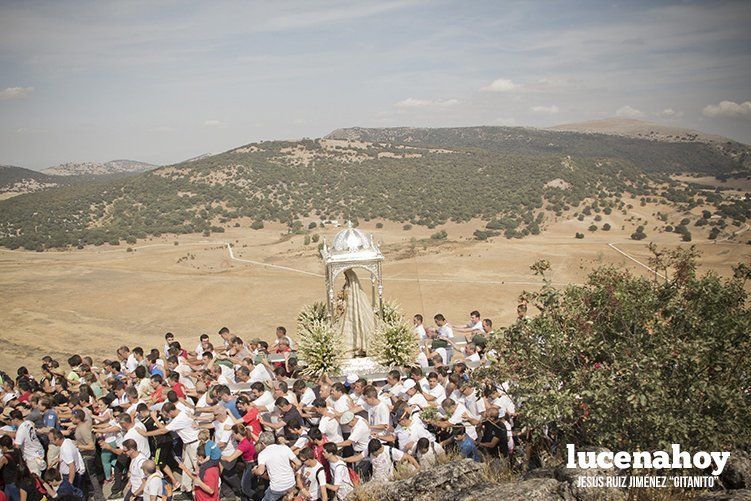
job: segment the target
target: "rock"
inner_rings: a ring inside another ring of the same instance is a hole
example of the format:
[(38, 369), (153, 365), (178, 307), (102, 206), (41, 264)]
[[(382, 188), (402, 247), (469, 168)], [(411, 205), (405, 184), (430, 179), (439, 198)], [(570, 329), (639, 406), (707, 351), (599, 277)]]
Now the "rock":
[[(563, 466), (555, 470), (555, 478), (560, 481), (568, 483), (574, 496), (580, 501), (593, 501), (610, 500), (615, 501), (624, 500), (628, 497), (627, 493), (623, 490), (611, 487), (576, 487), (579, 482), (579, 477), (613, 477), (618, 475), (618, 471), (614, 469), (603, 469), (595, 468), (591, 469), (573, 468), (568, 468)], [(609, 450), (604, 448), (581, 448), (577, 452), (593, 452), (597, 453)]]
[(738, 490), (723, 492), (715, 492), (695, 497), (693, 501), (751, 501), (751, 489), (741, 489), (743, 490)]
[(720, 477), (723, 486), (728, 489), (742, 489), (746, 488), (751, 489), (751, 454), (743, 451), (736, 450), (731, 452), (730, 456)]
[(523, 479), (526, 480), (540, 478), (547, 478), (556, 479), (556, 470), (553, 468), (536, 468), (531, 470), (524, 474)]
[(421, 472), (409, 479), (385, 483), (377, 486), (378, 498), (383, 501), (448, 501), (456, 499), (456, 493), (465, 490), (469, 490), (476, 485), (488, 483), (484, 476), (483, 464), (467, 459), (459, 461), (453, 461)]
[(478, 485), (456, 493), (454, 499), (464, 501), (524, 501), (528, 500), (545, 501), (574, 501), (575, 499), (568, 484), (559, 482), (551, 478), (535, 478), (533, 479), (503, 484), (486, 484)]

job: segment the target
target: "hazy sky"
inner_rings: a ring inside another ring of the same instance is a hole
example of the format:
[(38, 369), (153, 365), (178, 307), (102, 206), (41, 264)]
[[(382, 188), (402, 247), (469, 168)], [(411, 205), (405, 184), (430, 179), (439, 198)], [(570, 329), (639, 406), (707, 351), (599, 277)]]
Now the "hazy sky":
[(67, 161), (103, 161), (122, 157), (164, 164), (262, 139), (319, 137), (338, 127), (356, 126), (550, 125), (615, 116), (633, 117), (720, 133), (751, 144), (751, 1), (653, 2), (414, 1), (410, 0), (274, 1), (259, 2), (150, 0), (134, 1), (0, 1), (0, 163), (39, 168)]

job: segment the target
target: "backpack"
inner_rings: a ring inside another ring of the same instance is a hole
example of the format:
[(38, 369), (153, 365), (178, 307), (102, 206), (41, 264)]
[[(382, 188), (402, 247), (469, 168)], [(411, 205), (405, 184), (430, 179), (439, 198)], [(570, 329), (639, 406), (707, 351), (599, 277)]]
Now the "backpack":
[(346, 465), (341, 465), (344, 466), (347, 470), (348, 474), (349, 482), (353, 487), (357, 487), (361, 485), (362, 482), (360, 477), (354, 469), (349, 467)]
[(173, 497), (173, 493), (174, 487), (166, 478), (162, 478), (162, 492), (158, 499), (161, 501), (172, 501)]

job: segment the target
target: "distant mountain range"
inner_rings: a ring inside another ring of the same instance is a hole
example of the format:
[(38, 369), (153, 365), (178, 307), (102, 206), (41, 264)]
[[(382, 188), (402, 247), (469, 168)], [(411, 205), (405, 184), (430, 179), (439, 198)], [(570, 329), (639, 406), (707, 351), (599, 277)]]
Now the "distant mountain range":
[(47, 175), (37, 171), (14, 166), (0, 166), (0, 198), (6, 198), (20, 194), (31, 193), (59, 186), (65, 181), (53, 176)]
[(138, 173), (148, 171), (156, 168), (159, 166), (148, 163), (130, 160), (114, 160), (102, 163), (95, 162), (73, 163), (66, 163), (44, 169), (41, 172), (45, 174), (57, 176), (104, 175), (134, 173)]
[[(624, 192), (639, 197), (659, 197), (684, 209), (704, 198), (720, 214), (739, 223), (751, 217), (751, 200), (735, 198), (731, 204), (719, 194), (683, 184), (671, 178), (674, 173), (745, 177), (751, 175), (749, 146), (696, 133), (622, 121), (569, 125), (587, 130), (577, 131), (514, 127), (398, 128), (349, 128), (335, 130), (324, 138), (293, 141), (266, 141), (239, 146), (228, 151), (138, 173), (125, 174), (52, 176), (16, 168), (0, 175), (15, 183), (32, 176), (26, 191), (42, 191), (0, 201), (0, 246), (40, 250), (72, 246), (131, 243), (150, 235), (221, 232), (232, 226), (262, 227), (265, 220), (286, 223), (293, 232), (301, 231), (314, 220), (335, 219), (367, 220), (378, 218), (435, 228), (449, 221), (464, 222), (479, 218), (484, 221), (478, 239), (501, 233), (509, 239), (543, 232), (546, 219), (595, 199), (598, 210), (622, 208)], [(60, 186), (43, 189), (50, 182)]]

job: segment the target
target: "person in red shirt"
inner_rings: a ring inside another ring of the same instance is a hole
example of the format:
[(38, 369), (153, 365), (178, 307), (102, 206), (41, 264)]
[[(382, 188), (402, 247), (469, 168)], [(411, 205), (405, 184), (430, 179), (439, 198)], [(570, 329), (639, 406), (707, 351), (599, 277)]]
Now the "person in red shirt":
[(178, 398), (182, 399), (186, 398), (185, 386), (179, 382), (180, 376), (177, 372), (172, 372), (169, 377), (170, 389), (175, 392)]
[[(191, 477), (194, 483), (194, 488), (193, 497), (194, 501), (218, 501), (220, 498), (220, 491), (219, 484), (220, 474), (218, 466), (212, 466), (206, 469), (201, 477), (196, 472), (192, 471), (182, 462), (178, 458), (178, 463), (183, 472), (187, 475)], [(199, 464), (205, 457), (205, 450), (199, 447), (197, 455)]]
[(258, 409), (254, 406), (250, 405), (250, 401), (246, 395), (239, 395), (236, 400), (236, 405), (238, 409), (243, 415), (242, 420), (245, 425), (250, 428), (250, 433), (249, 435), (253, 441), (257, 441), (259, 436), (262, 431), (262, 426), (260, 421)]

